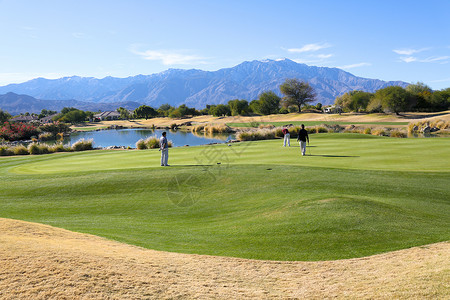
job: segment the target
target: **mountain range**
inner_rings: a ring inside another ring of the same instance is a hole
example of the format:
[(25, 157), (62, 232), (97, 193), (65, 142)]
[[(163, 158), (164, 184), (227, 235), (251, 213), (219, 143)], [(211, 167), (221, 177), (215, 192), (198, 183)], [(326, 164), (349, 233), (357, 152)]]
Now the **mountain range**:
[(18, 114), (27, 112), (32, 113), (40, 113), (43, 109), (59, 111), (65, 107), (74, 107), (86, 111), (108, 111), (115, 110), (120, 107), (123, 107), (130, 110), (133, 110), (141, 105), (140, 103), (130, 101), (126, 102), (102, 103), (97, 103), (73, 100), (42, 100), (26, 95), (20, 95), (10, 92), (0, 96), (0, 109), (6, 111), (13, 116)]
[[(31, 96), (37, 99), (53, 99), (69, 101), (81, 101), (95, 103), (104, 103), (135, 102), (149, 105), (156, 108), (165, 103), (175, 106), (183, 104), (199, 109), (204, 107), (208, 104), (218, 104), (227, 102), (234, 99), (244, 99), (250, 101), (256, 99), (260, 93), (271, 90), (280, 95), (279, 87), (287, 78), (295, 78), (309, 82), (315, 90), (317, 94), (316, 102), (320, 102), (324, 105), (332, 104), (336, 97), (352, 90), (360, 90), (372, 92), (385, 87), (395, 85), (406, 87), (408, 83), (400, 81), (386, 81), (359, 77), (337, 68), (333, 68), (310, 66), (287, 59), (280, 60), (248, 61), (231, 68), (226, 68), (214, 71), (171, 69), (163, 72), (150, 75), (140, 75), (124, 78), (106, 77), (101, 79), (75, 76), (56, 79), (37, 78), (23, 83), (7, 85), (0, 87), (0, 94), (5, 94), (10, 92)], [(0, 106), (3, 110), (7, 108)]]

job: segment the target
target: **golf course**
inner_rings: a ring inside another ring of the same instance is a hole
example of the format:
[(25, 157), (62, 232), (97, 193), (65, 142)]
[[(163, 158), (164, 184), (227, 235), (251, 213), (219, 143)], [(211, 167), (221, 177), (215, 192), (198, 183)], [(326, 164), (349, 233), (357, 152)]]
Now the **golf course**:
[[(159, 251), (165, 255), (186, 254), (206, 255), (220, 259), (248, 259), (251, 263), (294, 262), (352, 261), (371, 256), (377, 259), (392, 252), (434, 244), (441, 248), (440, 256), (445, 261), (448, 257), (448, 241), (450, 237), (450, 138), (397, 138), (347, 133), (311, 134), (305, 157), (301, 156), (298, 144), (291, 139), (291, 147), (283, 147), (281, 139), (200, 146), (171, 148), (169, 152), (169, 167), (163, 168), (159, 165), (160, 154), (159, 150), (96, 150), (83, 152), (7, 157), (0, 157), (0, 174), (2, 181), (0, 188), (0, 218), (11, 219), (43, 224), (79, 233), (93, 235), (126, 244)], [(424, 295), (448, 295), (448, 286), (442, 285), (449, 276), (449, 266), (447, 261), (438, 272), (437, 286)]]

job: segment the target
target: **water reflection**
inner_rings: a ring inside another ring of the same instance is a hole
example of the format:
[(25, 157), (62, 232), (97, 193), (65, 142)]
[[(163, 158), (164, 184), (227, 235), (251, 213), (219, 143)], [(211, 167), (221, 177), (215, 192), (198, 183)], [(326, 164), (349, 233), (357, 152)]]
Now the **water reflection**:
[(157, 129), (119, 129), (113, 130), (106, 130), (83, 132), (78, 132), (72, 133), (69, 137), (65, 137), (63, 143), (66, 144), (71, 144), (81, 139), (93, 139), (94, 143), (94, 147), (125, 146), (134, 148), (137, 141), (153, 136), (160, 137), (163, 131), (167, 131), (167, 138), (172, 141), (174, 146), (176, 147), (188, 145), (193, 146), (215, 143), (222, 143), (235, 137), (229, 134), (212, 134), (214, 135), (199, 133), (192, 134), (192, 132), (180, 130), (176, 131)]

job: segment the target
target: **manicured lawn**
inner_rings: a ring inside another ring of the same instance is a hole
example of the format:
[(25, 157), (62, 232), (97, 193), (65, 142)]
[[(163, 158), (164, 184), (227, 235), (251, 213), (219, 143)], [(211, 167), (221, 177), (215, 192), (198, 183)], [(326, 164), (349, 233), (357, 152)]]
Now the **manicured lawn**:
[(169, 168), (160, 168), (158, 150), (103, 151), (0, 158), (0, 217), (12, 218), (48, 224), (76, 231), (90, 233), (153, 249), (180, 252), (279, 260), (324, 260), (357, 257), (446, 240), (450, 239), (450, 139), (442, 138), (418, 139), (400, 139), (351, 134), (313, 134), (311, 138), (310, 156), (302, 157), (298, 146), (293, 140), (290, 148), (281, 147), (282, 141), (278, 140), (170, 149)]
[[(291, 124), (299, 126), (299, 125), (303, 124), (306, 126), (315, 126), (319, 125), (328, 124), (335, 125), (333, 124), (342, 125), (368, 125), (391, 126), (396, 126), (400, 125), (405, 126), (409, 124), (409, 122), (355, 122), (333, 121), (325, 121), (296, 121), (274, 122), (258, 122), (256, 123), (266, 125), (270, 124), (278, 127)], [(252, 123), (227, 123), (227, 126), (240, 128), (241, 127), (252, 127)]]

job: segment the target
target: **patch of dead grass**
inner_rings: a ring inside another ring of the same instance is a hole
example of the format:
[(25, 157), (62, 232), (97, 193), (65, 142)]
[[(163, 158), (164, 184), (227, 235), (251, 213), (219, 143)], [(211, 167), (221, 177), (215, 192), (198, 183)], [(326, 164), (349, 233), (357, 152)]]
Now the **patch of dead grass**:
[(336, 261), (304, 262), (259, 261), (234, 258), (181, 254), (149, 250), (108, 240), (91, 235), (76, 233), (44, 225), (0, 218), (0, 299), (170, 299), (174, 298), (191, 299), (248, 299), (252, 298), (263, 299), (304, 299), (342, 298), (351, 299), (448, 299), (450, 295), (450, 243), (445, 242), (362, 258)]

